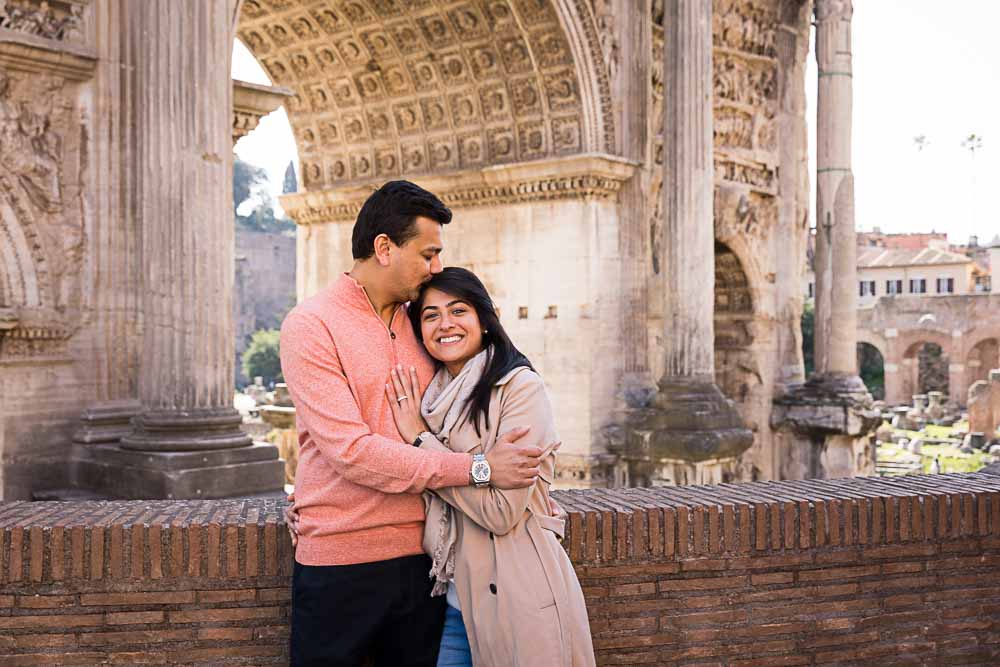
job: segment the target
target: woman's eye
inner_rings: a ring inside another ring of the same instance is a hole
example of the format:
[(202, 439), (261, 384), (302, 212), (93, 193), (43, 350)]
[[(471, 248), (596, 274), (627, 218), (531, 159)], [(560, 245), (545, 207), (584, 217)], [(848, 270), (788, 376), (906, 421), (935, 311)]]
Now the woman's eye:
[(455, 309), (452, 314), (458, 316), (456, 315), (461, 315), (465, 313), (465, 309), (458, 308), (460, 309)]
[(424, 321), (431, 321), (431, 320), (436, 318), (436, 314), (429, 314), (424, 316)]

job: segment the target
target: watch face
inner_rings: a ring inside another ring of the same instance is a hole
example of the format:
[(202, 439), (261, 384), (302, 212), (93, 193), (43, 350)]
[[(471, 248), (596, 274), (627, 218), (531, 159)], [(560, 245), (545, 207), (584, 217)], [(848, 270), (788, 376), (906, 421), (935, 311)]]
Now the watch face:
[(488, 463), (481, 461), (474, 463), (472, 467), (472, 475), (474, 480), (478, 482), (488, 481), (489, 479), (490, 469)]

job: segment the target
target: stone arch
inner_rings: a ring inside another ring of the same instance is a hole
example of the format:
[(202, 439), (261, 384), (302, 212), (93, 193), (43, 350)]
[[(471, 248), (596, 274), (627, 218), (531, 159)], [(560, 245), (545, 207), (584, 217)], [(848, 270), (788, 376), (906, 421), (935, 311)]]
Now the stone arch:
[(905, 396), (933, 391), (940, 391), (945, 394), (949, 394), (949, 362), (951, 350), (950, 342), (945, 336), (931, 335), (912, 342), (905, 350), (902, 357), (902, 379)]
[(739, 258), (727, 244), (715, 241), (715, 306), (714, 310), (716, 383), (727, 397), (739, 403), (746, 403), (753, 388), (760, 385), (763, 381), (754, 352), (755, 329), (753, 320), (755, 316), (755, 301), (751, 284)]
[(857, 363), (859, 375), (872, 395), (876, 400), (882, 400), (886, 397), (885, 384), (885, 355), (877, 346), (866, 341), (858, 340), (857, 345)]
[(987, 334), (977, 339), (972, 339), (974, 342), (968, 346), (968, 352), (965, 359), (966, 382), (964, 386), (969, 387), (977, 381), (988, 379), (988, 375), (990, 370), (1000, 367), (1000, 336)]
[(0, 267), (0, 308), (38, 308), (48, 305), (46, 295), (48, 288), (46, 265), (41, 243), (34, 232), (34, 219), (30, 208), (24, 204), (9, 183), (0, 182)]
[(613, 152), (614, 134), (607, 73), (589, 4), (581, 0), (493, 0), (457, 3), (440, 0), (319, 1), (243, 0), (237, 34), (275, 82), (296, 92), (286, 106), (298, 146), (302, 170), (301, 189), (313, 191), (431, 173), (435, 174), (586, 152)]

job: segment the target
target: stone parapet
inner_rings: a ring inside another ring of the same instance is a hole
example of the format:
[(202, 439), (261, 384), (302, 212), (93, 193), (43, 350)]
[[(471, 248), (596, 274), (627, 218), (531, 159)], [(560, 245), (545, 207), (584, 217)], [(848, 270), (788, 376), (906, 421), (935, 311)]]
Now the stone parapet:
[[(599, 664), (646, 663), (669, 664), (694, 656), (725, 664), (870, 664), (871, 660), (946, 664), (996, 664), (1000, 649), (994, 638), (1000, 615), (1000, 475), (978, 474), (869, 478), (675, 488), (567, 491), (554, 494), (570, 515), (564, 545), (576, 567), (586, 597)], [(235, 657), (257, 664), (286, 664), (292, 548), (283, 524), (281, 500), (245, 499), (221, 501), (149, 502), (11, 503), (0, 505), (0, 664), (140, 663), (140, 657), (154, 655), (167, 664), (212, 663)]]

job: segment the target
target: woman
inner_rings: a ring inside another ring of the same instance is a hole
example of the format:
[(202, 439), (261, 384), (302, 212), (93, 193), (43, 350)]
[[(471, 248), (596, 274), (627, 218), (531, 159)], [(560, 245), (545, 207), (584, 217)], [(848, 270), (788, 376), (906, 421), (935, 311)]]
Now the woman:
[(433, 560), (434, 594), (447, 594), (448, 610), (438, 665), (515, 666), (595, 665), (585, 602), (571, 563), (559, 543), (565, 521), (552, 515), (548, 492), (553, 479), (557, 438), (551, 406), (542, 380), (504, 332), (486, 288), (472, 272), (453, 266), (432, 277), (409, 309), (410, 323), (439, 367), (421, 399), (415, 375), (398, 368), (386, 388), (398, 430), (405, 441), (414, 442), (419, 436), (422, 448), (486, 454), (501, 435), (518, 427), (530, 427), (524, 439), (547, 449), (536, 484), (524, 490), (504, 491), (491, 487), (452, 487), (425, 494), (427, 509), (423, 547)]

